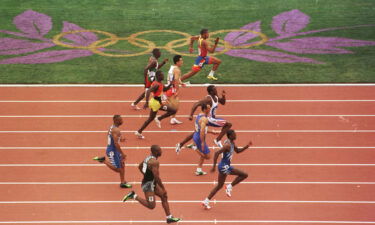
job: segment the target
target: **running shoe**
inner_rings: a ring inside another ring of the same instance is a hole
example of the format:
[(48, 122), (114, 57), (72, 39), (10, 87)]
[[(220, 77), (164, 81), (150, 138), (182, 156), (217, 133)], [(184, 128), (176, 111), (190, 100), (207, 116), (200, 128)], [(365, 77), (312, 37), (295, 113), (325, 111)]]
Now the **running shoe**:
[(181, 147), (179, 142), (177, 145), (176, 143), (176, 149), (175, 147), (176, 154), (179, 154), (181, 150)]
[(160, 128), (161, 128), (161, 123), (159, 119), (157, 118), (159, 117), (155, 117), (154, 122), (155, 120), (156, 125)]
[(120, 183), (120, 188), (132, 188), (132, 185), (128, 183)]
[(105, 157), (99, 157), (97, 156), (92, 159), (101, 163), (103, 163), (105, 161)]
[(170, 123), (170, 124), (175, 125), (176, 125), (184, 123), (180, 121), (175, 118), (171, 118)]
[(197, 146), (193, 143), (189, 144), (185, 147), (195, 150), (197, 150)]
[(220, 140), (219, 142), (217, 139), (214, 139), (214, 143), (219, 147), (222, 148), (223, 146)]
[(211, 80), (217, 81), (218, 79), (219, 78), (212, 76), (214, 75), (208, 75), (207, 78)]
[(180, 221), (180, 218), (176, 218), (172, 216), (173, 217), (167, 218), (166, 222), (169, 223), (167, 224), (174, 223)]
[(225, 191), (227, 196), (230, 197), (231, 197), (232, 188), (233, 187), (228, 185), (230, 184), (226, 185)]
[(123, 201), (124, 202), (130, 199), (134, 199), (135, 193), (136, 192), (132, 191), (130, 192), (126, 195), (124, 196)]
[(140, 108), (136, 105), (133, 103), (131, 103), (130, 107), (134, 110), (141, 110), (141, 108)]
[(140, 139), (144, 139), (145, 138), (142, 134), (137, 131), (136, 130), (135, 135)]
[(212, 208), (211, 207), (209, 204), (210, 203), (208, 199), (206, 199), (201, 203), (205, 210), (206, 208), (207, 210)]
[(202, 171), (197, 171), (195, 172), (196, 176), (202, 176), (208, 174), (206, 172)]

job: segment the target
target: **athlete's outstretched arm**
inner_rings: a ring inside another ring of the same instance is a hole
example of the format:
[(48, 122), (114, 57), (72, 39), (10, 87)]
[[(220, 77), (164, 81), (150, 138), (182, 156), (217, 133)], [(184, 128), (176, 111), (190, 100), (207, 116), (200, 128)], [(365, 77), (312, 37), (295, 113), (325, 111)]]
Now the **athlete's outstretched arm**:
[(119, 141), (121, 137), (121, 133), (119, 128), (115, 128), (113, 129), (112, 130), (112, 136), (114, 141), (114, 145), (115, 145), (117, 151), (122, 154), (122, 155), (125, 160), (126, 155), (123, 152), (119, 143)]
[(214, 172), (216, 168), (217, 160), (220, 154), (223, 154), (221, 153), (226, 152), (230, 150), (230, 146), (229, 144), (225, 144), (221, 149), (215, 152), (213, 162), (213, 168), (212, 166), (211, 172)]
[(216, 48), (219, 41), (219, 37), (218, 36), (215, 40), (214, 46), (212, 47), (209, 46), (207, 42), (208, 41), (203, 41), (202, 43), (209, 53), (214, 53)]
[(249, 143), (245, 146), (241, 148), (237, 148), (239, 147), (235, 146), (234, 150), (236, 153), (240, 153), (244, 151), (249, 148), (252, 144), (252, 143), (250, 140)]
[(165, 190), (165, 188), (161, 180), (159, 173), (159, 162), (157, 160), (153, 160), (150, 162), (148, 163), (151, 163), (151, 170), (154, 176), (155, 183), (161, 185), (159, 186)]
[(199, 38), (199, 36), (192, 36), (190, 39), (189, 52), (192, 53), (193, 51), (193, 45), (194, 41), (198, 40)]
[(222, 92), (222, 95), (220, 99), (219, 97), (219, 100), (220, 104), (225, 105), (226, 101), (226, 93), (224, 89)]
[(167, 63), (169, 59), (167, 58), (165, 58), (160, 65), (159, 64), (157, 69), (159, 69), (165, 65), (166, 63), (166, 61)]
[(200, 105), (204, 104), (208, 104), (210, 101), (210, 99), (206, 98), (204, 99), (199, 101), (194, 104), (191, 111), (189, 118), (189, 120), (192, 120), (193, 119), (193, 115), (196, 110)]
[(150, 94), (151, 92), (155, 92), (158, 88), (159, 86), (156, 84), (153, 85), (147, 90), (146, 95), (146, 101), (143, 108), (146, 109), (148, 106)]

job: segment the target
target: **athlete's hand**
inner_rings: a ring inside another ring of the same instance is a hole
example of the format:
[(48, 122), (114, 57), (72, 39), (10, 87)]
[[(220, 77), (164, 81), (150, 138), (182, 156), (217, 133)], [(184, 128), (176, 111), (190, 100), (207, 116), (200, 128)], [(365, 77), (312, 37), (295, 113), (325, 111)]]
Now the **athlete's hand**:
[(247, 145), (250, 146), (252, 146), (252, 141), (249, 141)]
[(222, 96), (225, 96), (226, 95), (226, 91), (224, 90), (222, 90)]
[(215, 45), (217, 45), (219, 41), (220, 38), (218, 36), (215, 40)]
[(125, 142), (126, 140), (126, 138), (125, 137), (121, 137), (120, 140), (120, 142)]
[(170, 59), (166, 58), (163, 60), (163, 64), (167, 63), (169, 60)]
[(189, 47), (189, 52), (192, 53), (193, 53), (193, 47)]
[(146, 102), (143, 107), (143, 109), (147, 109), (148, 107), (148, 102)]
[(216, 167), (215, 166), (211, 168), (213, 169), (210, 170), (211, 173), (214, 173), (216, 171)]
[(190, 121), (194, 120), (193, 119), (193, 115), (190, 115), (189, 118)]

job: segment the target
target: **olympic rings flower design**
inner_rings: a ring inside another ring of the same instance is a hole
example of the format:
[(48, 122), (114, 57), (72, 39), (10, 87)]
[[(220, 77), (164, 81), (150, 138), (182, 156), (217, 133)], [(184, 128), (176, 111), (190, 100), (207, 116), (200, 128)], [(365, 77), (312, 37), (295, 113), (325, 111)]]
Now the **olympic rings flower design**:
[[(121, 37), (105, 31), (84, 29), (72, 23), (64, 22), (62, 32), (49, 39), (44, 37), (52, 28), (52, 19), (47, 15), (31, 10), (27, 10), (14, 18), (14, 23), (21, 32), (14, 32), (0, 29), (0, 33), (23, 38), (0, 38), (0, 55), (8, 55), (29, 54), (24, 56), (7, 58), (0, 60), (0, 64), (24, 64), (53, 63), (88, 56), (95, 54), (108, 57), (133, 57), (148, 54), (155, 48), (163, 49), (173, 54), (178, 54), (186, 56), (197, 56), (177, 49), (189, 45), (191, 34), (179, 31), (169, 30), (150, 30), (138, 32), (126, 37)], [(238, 29), (229, 29), (214, 31), (210, 31), (211, 36), (226, 34), (224, 38), (220, 39), (217, 51), (213, 55), (219, 55), (223, 54), (235, 57), (239, 57), (262, 62), (287, 63), (310, 63), (317, 64), (324, 63), (314, 59), (300, 56), (295, 54), (349, 54), (353, 52), (343, 48), (375, 45), (374, 41), (355, 40), (346, 38), (330, 37), (302, 37), (311, 34), (342, 29), (349, 29), (375, 25), (361, 25), (349, 27), (337, 27), (301, 32), (309, 23), (310, 17), (299, 10), (295, 9), (273, 16), (271, 27), (278, 36), (271, 38), (261, 32), (260, 21), (250, 23)], [(142, 38), (142, 35), (160, 32), (181, 35), (182, 38), (170, 41), (164, 45), (158, 45), (153, 41)], [(142, 49), (139, 51), (117, 50), (107, 48), (120, 42), (126, 41), (133, 46)], [(66, 50), (54, 50), (35, 52), (57, 46), (64, 47)], [(258, 48), (263, 45), (284, 51), (262, 50)], [(212, 43), (213, 38), (207, 40)], [(98, 38), (104, 36), (103, 40)], [(255, 45), (259, 47), (254, 50)]]

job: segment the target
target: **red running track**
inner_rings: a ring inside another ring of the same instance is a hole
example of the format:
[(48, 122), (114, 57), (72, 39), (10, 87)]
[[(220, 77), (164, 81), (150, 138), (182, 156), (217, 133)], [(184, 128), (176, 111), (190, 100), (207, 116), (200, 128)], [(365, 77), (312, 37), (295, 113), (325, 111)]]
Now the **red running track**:
[[(4, 155), (0, 159), (0, 224), (22, 223), (39, 224), (87, 224), (100, 223), (104, 224), (133, 223), (139, 224), (164, 223), (164, 213), (159, 202), (155, 210), (148, 210), (137, 203), (120, 203), (121, 197), (128, 192), (117, 187), (118, 176), (103, 166), (91, 161), (92, 156), (104, 154), (106, 141), (105, 132), (111, 122), (111, 115), (118, 113), (125, 115), (125, 122), (122, 128), (127, 139), (124, 145), (127, 156), (126, 179), (134, 184), (134, 190), (141, 194), (139, 182), (142, 176), (135, 167), (148, 153), (147, 146), (157, 143), (165, 147), (161, 159), (161, 175), (166, 184), (172, 212), (184, 220), (180, 223), (189, 224), (220, 223), (235, 224), (239, 222), (253, 224), (338, 224), (342, 223), (361, 224), (375, 224), (375, 198), (373, 194), (375, 182), (375, 137), (375, 106), (375, 86), (313, 86), (293, 87), (289, 86), (269, 87), (265, 86), (237, 87), (218, 87), (219, 92), (226, 89), (228, 100), (246, 100), (242, 101), (228, 101), (227, 105), (219, 107), (218, 113), (231, 122), (238, 133), (238, 145), (244, 145), (250, 138), (254, 143), (254, 148), (234, 157), (233, 162), (236, 167), (249, 173), (249, 179), (234, 188), (233, 197), (229, 199), (221, 190), (215, 197), (216, 203), (210, 211), (201, 210), (200, 203), (214, 186), (217, 174), (209, 174), (203, 177), (197, 177), (193, 174), (198, 157), (191, 150), (185, 149), (177, 156), (172, 147), (193, 129), (193, 124), (186, 118), (194, 101), (201, 99), (205, 94), (205, 87), (192, 87), (184, 89), (181, 96), (182, 102), (179, 114), (184, 124), (177, 126), (168, 125), (168, 120), (163, 121), (163, 129), (158, 129), (153, 123), (145, 130), (146, 140), (137, 140), (132, 133), (146, 120), (147, 112), (129, 110), (129, 101), (137, 96), (141, 87), (0, 87), (0, 152)], [(213, 137), (209, 136), (208, 143), (212, 146)], [(208, 164), (204, 169), (211, 169)]]

